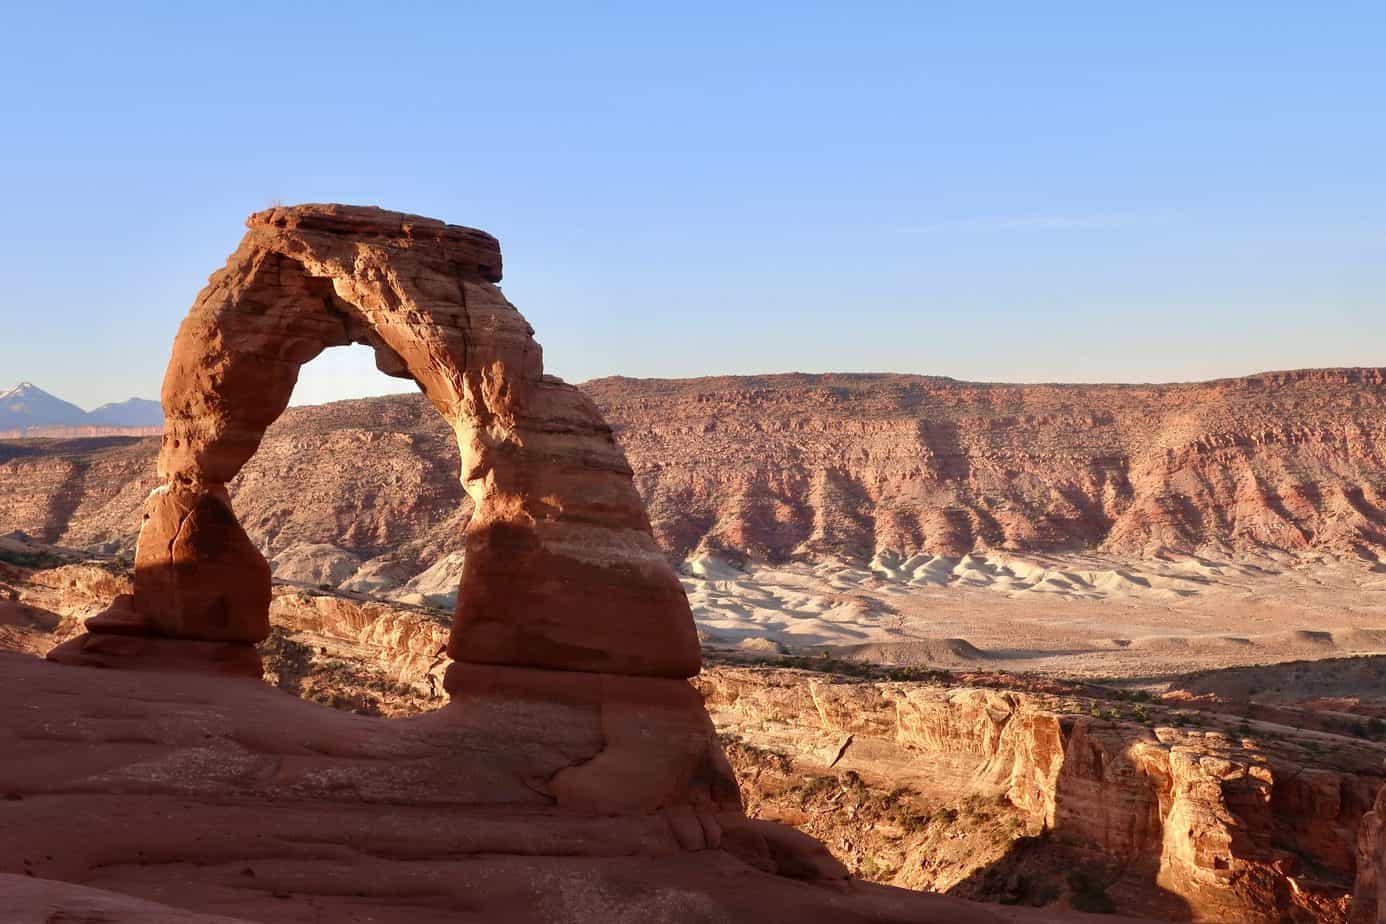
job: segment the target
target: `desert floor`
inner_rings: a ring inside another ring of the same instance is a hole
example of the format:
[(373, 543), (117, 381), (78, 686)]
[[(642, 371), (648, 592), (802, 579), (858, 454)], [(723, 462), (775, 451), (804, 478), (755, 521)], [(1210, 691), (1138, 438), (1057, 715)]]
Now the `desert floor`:
[(1361, 560), (1273, 555), (1227, 559), (1174, 555), (1127, 562), (1088, 554), (1060, 556), (982, 554), (961, 558), (879, 556), (867, 567), (830, 562), (735, 567), (713, 556), (702, 556), (684, 564), (684, 581), (704, 643), (708, 648), (758, 654), (831, 655), (891, 664), (946, 668), (975, 667), (1069, 677), (1161, 680), (1195, 670), (1386, 652), (1386, 565)]

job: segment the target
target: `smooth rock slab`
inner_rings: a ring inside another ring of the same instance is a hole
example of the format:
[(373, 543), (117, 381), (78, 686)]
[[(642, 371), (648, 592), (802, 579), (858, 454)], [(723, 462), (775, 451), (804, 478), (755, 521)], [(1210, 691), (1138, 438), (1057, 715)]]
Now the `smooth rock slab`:
[[(0, 908), (6, 920), (54, 922), (53, 914), (99, 907), (102, 915), (73, 920), (205, 922), (176, 910), (272, 924), (455, 924), (459, 922), (700, 922), (891, 924), (1087, 920), (1088, 916), (1003, 909), (843, 880), (822, 848), (793, 830), (746, 820), (734, 806), (718, 806), (710, 790), (676, 804), (650, 798), (659, 789), (640, 785), (627, 805), (588, 802), (582, 786), (572, 809), (551, 782), (608, 752), (639, 752), (637, 728), (663, 714), (664, 732), (649, 741), (693, 754), (670, 729), (685, 706), (674, 691), (645, 708), (630, 702), (639, 684), (675, 681), (552, 677), (552, 672), (482, 669), (461, 678), (459, 700), (440, 711), (405, 721), (343, 714), (250, 681), (185, 674), (82, 670), (12, 653), (0, 656), (0, 867)], [(167, 906), (150, 910), (123, 895)], [(121, 894), (91, 894), (73, 884)]]

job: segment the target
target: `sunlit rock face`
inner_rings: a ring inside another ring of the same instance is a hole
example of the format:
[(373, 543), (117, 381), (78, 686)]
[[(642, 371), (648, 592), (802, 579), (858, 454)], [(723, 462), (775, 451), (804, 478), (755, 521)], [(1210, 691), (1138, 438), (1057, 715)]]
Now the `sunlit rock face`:
[(266, 429), (286, 408), (301, 366), (329, 347), (361, 342), (373, 348), (381, 371), (415, 381), (453, 431), (460, 449), (462, 483), (473, 504), (449, 653), (456, 662), (678, 678), (697, 673), (700, 653), (686, 598), (673, 571), (656, 546), (629, 467), (600, 414), (584, 393), (543, 373), (542, 354), (527, 322), (500, 293), (501, 256), (496, 240), (483, 232), (373, 208), (309, 204), (254, 214), (240, 246), (199, 296), (177, 334), (162, 393), (166, 424), (158, 465), (160, 483), (145, 503), (133, 592), (88, 624), (89, 634), (55, 651), (53, 658), (82, 663), (215, 664), (222, 673), (259, 673), (252, 647), (269, 633), (270, 568), (233, 513), (226, 486), (254, 454)]

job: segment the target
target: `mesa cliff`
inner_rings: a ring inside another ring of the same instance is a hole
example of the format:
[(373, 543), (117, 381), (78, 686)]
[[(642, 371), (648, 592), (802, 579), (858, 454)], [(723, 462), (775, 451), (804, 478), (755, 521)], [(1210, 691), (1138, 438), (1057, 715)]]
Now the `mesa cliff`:
[(815, 552), (869, 557), (881, 549), (955, 556), (975, 549), (1056, 550), (1083, 547), (1138, 554), (1167, 549), (1381, 549), (1386, 546), (1386, 369), (1332, 369), (1277, 373), (1186, 385), (1003, 385), (897, 375), (796, 375), (668, 381), (600, 380), (584, 386), (615, 423), (663, 543), (678, 555), (701, 545), (772, 558)]
[[(1060, 551), (1083, 548), (1123, 555), (1274, 550), (1377, 556), (1386, 550), (1386, 369), (1310, 369), (1179, 385), (1002, 385), (903, 375), (777, 375), (679, 380), (602, 379), (581, 386), (609, 420), (630, 462), (660, 546), (676, 560), (700, 550), (770, 561), (821, 554), (864, 561), (883, 550), (956, 556), (974, 550)], [(456, 479), (456, 449), (451, 433), (421, 397), (397, 396), (290, 409), (268, 430), (260, 450), (229, 488), (247, 532), (271, 557), (296, 544), (329, 544), (361, 561), (407, 546), (408, 555), (434, 559), (458, 548), (470, 508)], [(0, 452), (0, 532), (19, 529), (43, 541), (79, 546), (130, 544), (144, 495), (154, 486), (148, 468), (156, 442), (108, 438), (5, 443)]]

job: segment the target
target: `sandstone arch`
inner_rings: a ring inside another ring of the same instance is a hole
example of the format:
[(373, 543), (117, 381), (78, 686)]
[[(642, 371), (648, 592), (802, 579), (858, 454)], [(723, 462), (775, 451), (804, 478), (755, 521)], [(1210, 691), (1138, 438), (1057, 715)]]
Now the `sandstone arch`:
[(254, 213), (239, 247), (201, 292), (177, 334), (161, 393), (166, 423), (157, 472), (164, 483), (148, 498), (138, 545), (134, 594), (87, 623), (88, 633), (52, 652), (54, 660), (114, 666), (209, 668), (259, 675), (253, 644), (268, 635), (269, 567), (237, 522), (224, 486), (254, 453), (266, 428), (286, 408), (300, 367), (328, 347), (360, 342), (373, 347), (381, 371), (414, 380), (458, 435), (464, 487), (476, 503), (449, 652), (459, 662), (661, 677), (692, 677), (700, 667), (698, 643), (683, 588), (654, 542), (626, 460), (596, 408), (578, 389), (543, 373), (542, 354), (525, 319), (500, 293), (501, 257), (497, 240), (483, 232), (377, 208), (305, 204)]

